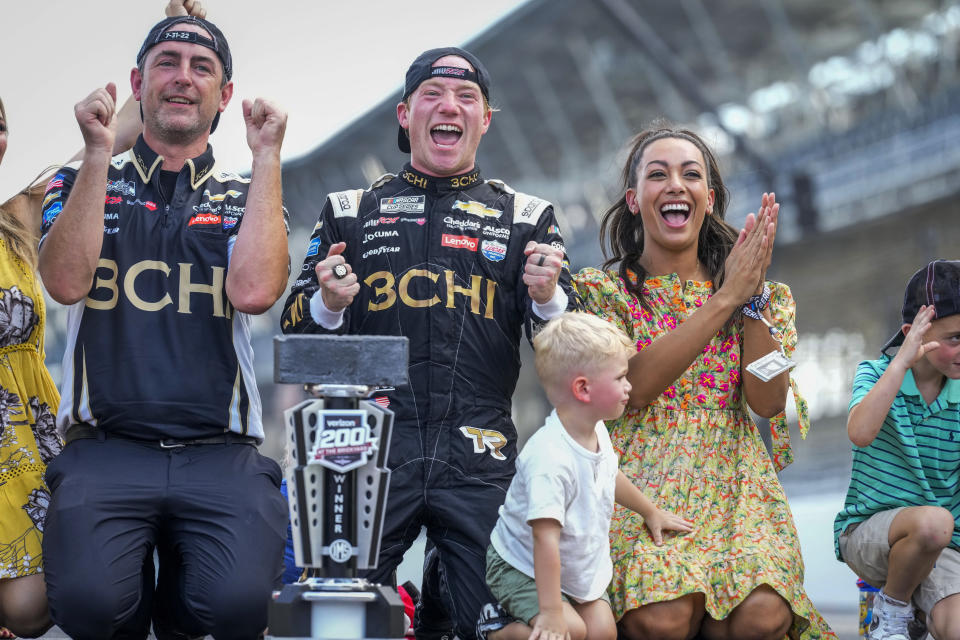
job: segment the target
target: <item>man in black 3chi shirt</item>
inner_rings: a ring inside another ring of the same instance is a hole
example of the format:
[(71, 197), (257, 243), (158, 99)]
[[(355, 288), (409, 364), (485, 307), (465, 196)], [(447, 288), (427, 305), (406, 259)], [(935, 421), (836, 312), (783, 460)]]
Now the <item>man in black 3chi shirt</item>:
[[(484, 179), (475, 161), (478, 145), (491, 123), (488, 72), (472, 53), (453, 47), (427, 51), (417, 58), (407, 72), (403, 100), (397, 107), (400, 150), (412, 155), (398, 176), (386, 175), (369, 188), (329, 194), (309, 244), (302, 270), (285, 304), (281, 329), (286, 333), (406, 335), (410, 340), (409, 386), (386, 392), (378, 399), (397, 414), (389, 459), (392, 472), (379, 566), (368, 578), (386, 584), (424, 524), (432, 549), (424, 578), (425, 596), (442, 597), (442, 606), (417, 611), (417, 638), (440, 636), (453, 624), (458, 637), (472, 640), (481, 606), (493, 599), (485, 584), (485, 551), (516, 464), (516, 431), (511, 419), (511, 400), (520, 367), (518, 347), (524, 324), (529, 338), (546, 320), (580, 303), (573, 291), (562, 239), (550, 202), (514, 191), (501, 181)], [(451, 622), (439, 619), (445, 609)]]
[[(51, 297), (69, 307), (67, 351), (57, 425), (67, 444), (45, 474), (52, 495), (43, 540), (46, 579), (52, 618), (72, 639), (146, 638), (152, 617), (156, 636), (162, 639), (212, 635), (219, 639), (257, 637), (266, 627), (268, 600), (281, 572), (287, 514), (278, 465), (255, 450), (264, 437), (250, 339), (251, 314), (263, 313), (284, 293), (288, 271), (285, 214), (281, 202), (280, 153), (287, 115), (266, 100), (244, 101), (243, 109), (253, 161), (251, 179), (216, 170), (208, 137), (233, 94), (231, 53), (219, 28), (204, 19), (180, 16), (164, 19), (150, 31), (130, 75), (134, 98), (139, 101), (145, 129), (132, 150), (111, 159), (115, 86), (98, 89), (74, 107), (85, 145), (81, 166), (62, 168), (48, 187), (44, 205), (39, 268)], [(159, 579), (154, 589), (154, 548), (160, 556)]]

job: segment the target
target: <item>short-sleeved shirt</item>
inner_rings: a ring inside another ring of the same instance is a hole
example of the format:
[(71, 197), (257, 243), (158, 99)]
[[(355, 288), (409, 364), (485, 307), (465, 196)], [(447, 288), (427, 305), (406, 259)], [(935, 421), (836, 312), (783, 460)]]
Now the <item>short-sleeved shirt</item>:
[(609, 541), (610, 523), (613, 511), (618, 462), (603, 421), (596, 424), (598, 451), (590, 451), (579, 444), (568, 434), (554, 410), (543, 425), (528, 441), (518, 457), (516, 474), (509, 489), (497, 523), (491, 535), (491, 544), (504, 561), (534, 579), (532, 520), (548, 518), (558, 521), (562, 527), (559, 542), (561, 565), (561, 591), (584, 602), (601, 598), (609, 585), (612, 575)]
[[(839, 536), (849, 525), (861, 522), (876, 513), (903, 506), (939, 506), (949, 510), (957, 521), (960, 516), (960, 397), (960, 380), (947, 380), (938, 397), (928, 406), (917, 386), (912, 371), (908, 370), (900, 389), (882, 426), (874, 440), (866, 447), (854, 446), (852, 475), (844, 506), (836, 518), (834, 526), (835, 549), (838, 559), (842, 559), (838, 544)], [(874, 386), (891, 362), (891, 358), (884, 355), (881, 359), (861, 362), (855, 375), (850, 409), (856, 406)], [(951, 546), (960, 549), (960, 528), (955, 526)]]
[[(103, 241), (95, 276), (88, 296), (68, 308), (67, 345), (63, 365), (62, 397), (56, 423), (61, 435), (73, 424), (84, 423), (124, 437), (147, 439), (208, 437), (228, 430), (263, 440), (261, 406), (254, 373), (250, 315), (234, 310), (224, 290), (232, 248), (244, 216), (250, 179), (216, 169), (212, 148), (186, 161), (170, 194), (160, 187), (162, 159), (141, 137), (131, 150), (112, 158), (104, 188)], [(42, 243), (66, 204), (79, 170), (65, 166), (48, 185), (43, 207)]]

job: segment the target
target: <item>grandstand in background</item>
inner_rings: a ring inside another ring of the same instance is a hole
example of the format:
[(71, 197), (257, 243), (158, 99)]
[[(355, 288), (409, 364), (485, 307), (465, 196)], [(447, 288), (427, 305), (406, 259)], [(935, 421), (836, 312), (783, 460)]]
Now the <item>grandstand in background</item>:
[[(948, 196), (960, 163), (958, 45), (960, 6), (929, 0), (642, 0), (532, 0), (466, 45), (484, 61), (493, 76), (492, 101), (499, 109), (479, 154), (484, 174), (503, 178), (516, 188), (552, 199), (559, 209), (575, 262), (596, 262), (596, 216), (613, 197), (621, 151), (633, 133), (661, 116), (705, 134), (721, 154), (734, 196), (731, 215), (734, 224), (758, 201), (761, 191), (775, 189), (786, 205), (780, 239), (789, 241)], [(402, 78), (397, 78), (397, 91), (311, 153), (285, 164), (284, 185), (287, 202), (306, 227), (325, 192), (369, 183), (385, 171), (395, 171), (404, 160), (392, 140)], [(450, 44), (424, 39), (424, 47)]]

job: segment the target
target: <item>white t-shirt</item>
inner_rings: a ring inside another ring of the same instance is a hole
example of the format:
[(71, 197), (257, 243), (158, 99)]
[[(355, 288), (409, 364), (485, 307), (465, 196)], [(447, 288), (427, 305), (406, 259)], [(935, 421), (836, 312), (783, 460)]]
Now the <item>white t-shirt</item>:
[(514, 568), (534, 579), (533, 536), (529, 521), (542, 518), (556, 519), (562, 527), (559, 543), (561, 566), (561, 592), (581, 601), (591, 601), (600, 598), (610, 583), (612, 572), (609, 544), (609, 530), (613, 510), (618, 461), (603, 422), (597, 422), (598, 451), (592, 452), (581, 446), (566, 432), (554, 410), (547, 418), (544, 425), (531, 436), (518, 457), (516, 474), (508, 490), (504, 505), (499, 508), (499, 518), (491, 536), (491, 542), (499, 555)]

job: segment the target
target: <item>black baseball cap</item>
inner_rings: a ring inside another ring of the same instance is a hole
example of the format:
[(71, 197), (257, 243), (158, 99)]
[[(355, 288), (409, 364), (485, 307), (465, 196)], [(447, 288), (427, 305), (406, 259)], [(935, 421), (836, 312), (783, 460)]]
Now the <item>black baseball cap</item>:
[[(432, 77), (448, 77), (464, 79), (478, 84), (484, 97), (489, 101), (490, 76), (485, 67), (475, 55), (463, 49), (456, 47), (445, 47), (428, 50), (420, 54), (409, 67), (406, 74), (402, 101), (406, 100), (422, 82)], [(473, 66), (474, 70), (449, 65), (437, 67), (432, 66), (439, 59), (449, 55), (458, 56), (466, 60)], [(409, 137), (401, 125), (398, 132), (398, 147), (404, 153), (410, 153)]]
[[(960, 261), (946, 260), (934, 260), (915, 273), (907, 283), (901, 314), (902, 324), (912, 324), (921, 306), (927, 305), (934, 307), (936, 320), (942, 318), (960, 313)], [(905, 336), (901, 328), (880, 350), (885, 354), (888, 349), (903, 344)]]
[[(137, 67), (141, 66), (149, 50), (160, 43), (169, 41), (193, 43), (206, 47), (214, 51), (222, 63), (225, 81), (229, 81), (232, 77), (232, 58), (227, 40), (221, 30), (213, 23), (204, 19), (192, 16), (172, 16), (162, 20), (152, 27), (141, 47), (137, 55), (136, 61)], [(206, 30), (211, 37), (206, 37), (202, 34), (192, 31), (184, 31), (172, 29), (173, 25), (188, 23), (195, 24)], [(216, 129), (220, 116), (218, 111), (211, 126), (211, 133)]]
[[(211, 22), (204, 19), (192, 16), (172, 16), (164, 19), (152, 27), (138, 53), (136, 60), (137, 66), (141, 65), (148, 51), (153, 47), (161, 42), (171, 41), (195, 43), (215, 51), (223, 66), (224, 76), (228, 82), (232, 76), (232, 59), (228, 43), (223, 33)], [(211, 38), (206, 37), (196, 32), (173, 30), (169, 28), (180, 23), (191, 23), (201, 27), (209, 33)]]

